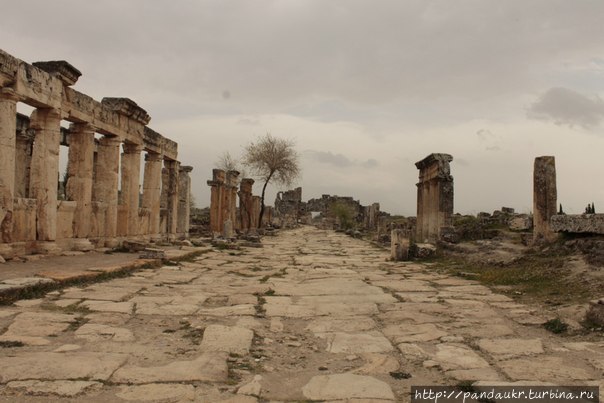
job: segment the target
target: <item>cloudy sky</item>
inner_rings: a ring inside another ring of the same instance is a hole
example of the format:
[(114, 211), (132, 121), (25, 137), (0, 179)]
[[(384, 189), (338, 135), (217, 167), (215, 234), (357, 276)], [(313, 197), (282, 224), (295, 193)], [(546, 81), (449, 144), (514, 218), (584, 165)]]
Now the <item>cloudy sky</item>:
[(193, 192), (199, 206), (209, 205), (208, 180), (217, 157), (225, 151), (238, 156), (247, 142), (270, 131), (275, 136), (294, 139), (301, 157), (303, 198), (319, 197), (324, 193), (353, 196), (364, 204), (380, 202), (384, 211), (414, 216), (418, 173), (413, 163), (433, 152), (450, 153), (454, 158), (451, 167), (455, 180), (455, 212), (475, 213), (509, 206), (528, 213), (532, 205), (532, 166), (535, 156), (555, 155), (557, 164), (558, 198), (567, 212), (581, 213), (589, 201), (604, 209), (604, 3), (600, 0), (235, 0), (111, 0), (92, 2), (72, 0), (1, 0), (0, 48), (28, 62), (66, 59), (84, 73), (74, 88), (99, 100), (106, 96), (129, 96), (152, 115), (151, 127), (178, 142), (181, 163), (193, 166)]

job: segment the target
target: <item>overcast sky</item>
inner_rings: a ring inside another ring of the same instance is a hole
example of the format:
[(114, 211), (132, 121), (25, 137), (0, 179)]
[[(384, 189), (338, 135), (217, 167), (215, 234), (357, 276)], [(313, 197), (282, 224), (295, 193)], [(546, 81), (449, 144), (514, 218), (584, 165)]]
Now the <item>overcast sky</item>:
[[(568, 213), (580, 213), (591, 201), (604, 212), (604, 2), (600, 0), (256, 0), (172, 1), (138, 0), (81, 1), (73, 0), (1, 0), (0, 48), (27, 62), (65, 59), (84, 73), (74, 88), (99, 100), (106, 96), (131, 97), (153, 117), (149, 126), (179, 143), (179, 160), (193, 167), (193, 193), (199, 206), (209, 205), (209, 187), (205, 184), (218, 157), (225, 151), (238, 156), (247, 142), (270, 131), (275, 136), (295, 139), (304, 172), (299, 182), (305, 200), (325, 193), (352, 196), (365, 204), (380, 202), (384, 211), (415, 216), (417, 171), (413, 163), (433, 152), (453, 154), (451, 170), (455, 180), (455, 212), (475, 214), (508, 206), (525, 213), (532, 209), (532, 167), (535, 156), (555, 155), (558, 179), (558, 199)], [(271, 205), (276, 188), (268, 195)]]

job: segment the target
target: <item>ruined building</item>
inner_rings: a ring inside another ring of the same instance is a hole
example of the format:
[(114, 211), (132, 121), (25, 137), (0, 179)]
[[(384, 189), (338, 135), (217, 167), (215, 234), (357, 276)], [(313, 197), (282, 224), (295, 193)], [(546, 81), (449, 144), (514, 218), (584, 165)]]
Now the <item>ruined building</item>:
[(302, 187), (291, 190), (278, 192), (275, 200), (274, 209), (275, 222), (279, 227), (286, 228), (295, 227), (301, 219), (302, 220), (307, 223), (306, 203), (302, 202)]
[(452, 231), (452, 222), (454, 195), (453, 190), (453, 178), (450, 173), (450, 162), (454, 159), (450, 154), (433, 153), (415, 164), (419, 171), (419, 181), (417, 185), (417, 209), (416, 242), (433, 242), (441, 239)]
[[(147, 127), (150, 118), (146, 111), (128, 98), (105, 98), (100, 102), (72, 88), (82, 73), (65, 61), (39, 62), (31, 65), (0, 50), (0, 255), (4, 257), (35, 253), (50, 253), (64, 249), (87, 250), (95, 246), (115, 246), (125, 239), (150, 240), (174, 239), (187, 236), (190, 192), (190, 167), (181, 167), (177, 159), (177, 144)], [(59, 156), (61, 146), (68, 146), (68, 163), (63, 195), (59, 195)], [(36, 109), (29, 117), (17, 113), (17, 105), (20, 101)], [(141, 160), (144, 156), (143, 180), (141, 185)]]
[[(360, 201), (355, 200), (351, 197), (346, 197), (326, 195), (322, 195), (321, 199), (310, 199), (306, 204), (305, 211), (309, 213), (314, 212), (320, 213), (323, 218), (333, 221), (337, 221), (337, 216), (336, 211), (344, 209), (350, 214), (353, 221), (356, 226), (367, 230), (373, 230), (377, 229), (380, 213), (380, 207), (379, 203), (374, 203), (368, 206), (361, 205)], [(337, 227), (340, 223), (334, 222)]]

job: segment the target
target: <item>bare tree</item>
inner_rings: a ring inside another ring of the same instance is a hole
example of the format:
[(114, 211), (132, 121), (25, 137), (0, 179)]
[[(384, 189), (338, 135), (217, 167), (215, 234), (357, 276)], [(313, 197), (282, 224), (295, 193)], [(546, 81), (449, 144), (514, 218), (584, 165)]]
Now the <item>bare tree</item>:
[(249, 168), (252, 174), (264, 182), (261, 195), (261, 208), (259, 216), (259, 226), (262, 226), (262, 221), (265, 209), (265, 193), (268, 183), (272, 181), (285, 186), (291, 185), (300, 174), (299, 157), (294, 148), (295, 143), (291, 140), (279, 139), (268, 133), (266, 135), (251, 143), (246, 146), (243, 159), (243, 164)]

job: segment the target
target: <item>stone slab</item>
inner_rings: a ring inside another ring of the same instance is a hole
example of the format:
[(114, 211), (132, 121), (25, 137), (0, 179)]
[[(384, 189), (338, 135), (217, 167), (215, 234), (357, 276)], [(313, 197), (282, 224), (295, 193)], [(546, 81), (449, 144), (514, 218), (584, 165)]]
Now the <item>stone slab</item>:
[(248, 354), (254, 334), (250, 329), (234, 326), (210, 325), (205, 328), (202, 341), (200, 347), (202, 351), (220, 351), (242, 355), (244, 354)]
[(50, 381), (29, 380), (25, 381), (15, 381), (9, 382), (6, 386), (10, 389), (20, 390), (30, 395), (55, 395), (63, 397), (74, 397), (82, 393), (94, 389), (98, 389), (102, 388), (103, 384), (99, 382), (83, 381)]
[(395, 396), (388, 384), (372, 377), (347, 373), (345, 374), (323, 375), (315, 376), (302, 388), (302, 392), (306, 398), (314, 400), (334, 400), (357, 399), (373, 399), (394, 400)]

